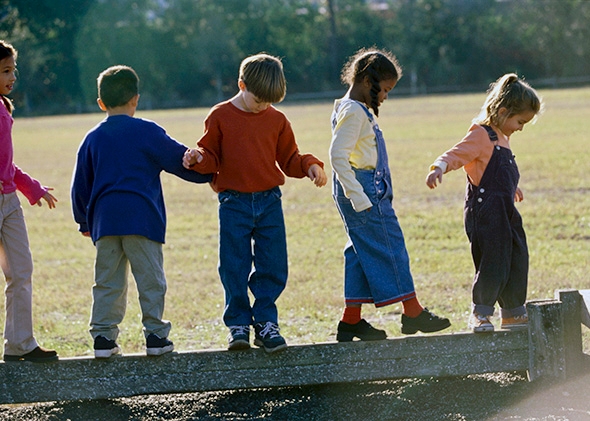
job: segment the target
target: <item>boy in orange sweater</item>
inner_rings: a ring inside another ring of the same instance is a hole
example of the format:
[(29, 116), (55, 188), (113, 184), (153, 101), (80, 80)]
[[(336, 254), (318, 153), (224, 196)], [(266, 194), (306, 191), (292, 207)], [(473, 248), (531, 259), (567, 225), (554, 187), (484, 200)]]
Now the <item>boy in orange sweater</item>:
[[(279, 186), (284, 184), (285, 176), (298, 178), (309, 177), (318, 188), (324, 186), (327, 181), (322, 162), (311, 154), (300, 155), (290, 123), (284, 114), (271, 105), (285, 98), (286, 82), (281, 61), (277, 58), (266, 54), (258, 54), (242, 60), (238, 82), (239, 92), (231, 99), (215, 105), (206, 117), (204, 134), (197, 143), (197, 147), (186, 152), (183, 161), (185, 166), (201, 173), (216, 173), (211, 186), (218, 193), (220, 234), (219, 253), (219, 273), (225, 292), (225, 306), (223, 319), (230, 332), (228, 338), (230, 350), (249, 349), (250, 325), (255, 329), (254, 345), (262, 347), (268, 352), (275, 352), (286, 348), (286, 342), (279, 332), (277, 307), (275, 303), (286, 285), (288, 269), (285, 227)], [(253, 293), (254, 303), (250, 304), (248, 289)]]

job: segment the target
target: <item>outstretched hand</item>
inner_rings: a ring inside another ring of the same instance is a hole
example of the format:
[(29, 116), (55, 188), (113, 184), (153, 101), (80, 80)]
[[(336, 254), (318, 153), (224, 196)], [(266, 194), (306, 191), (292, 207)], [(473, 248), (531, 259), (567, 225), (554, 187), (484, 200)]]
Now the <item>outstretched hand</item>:
[(308, 171), (308, 176), (314, 183), (317, 187), (323, 187), (327, 182), (327, 177), (325, 173), (325, 172), (321, 166), (317, 164), (312, 164), (314, 165), (311, 165)]
[[(48, 188), (48, 190), (42, 197), (42, 199), (46, 201), (49, 208), (50, 209), (51, 209), (55, 208), (58, 201), (49, 191), (49, 190), (53, 190), (53, 188)], [(41, 198), (36, 204), (41, 207), (42, 203)]]
[(437, 167), (436, 167), (432, 170), (431, 170), (427, 176), (426, 181), (426, 185), (431, 189), (435, 189), (433, 188), (437, 187), (437, 182), (442, 184), (442, 179), (443, 173), (441, 168)]

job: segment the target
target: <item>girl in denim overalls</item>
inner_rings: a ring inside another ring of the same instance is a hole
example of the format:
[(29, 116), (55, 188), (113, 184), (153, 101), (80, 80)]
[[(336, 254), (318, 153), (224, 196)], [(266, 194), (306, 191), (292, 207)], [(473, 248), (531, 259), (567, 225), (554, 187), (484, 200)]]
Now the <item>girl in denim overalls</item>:
[(351, 58), (343, 70), (342, 81), (351, 87), (343, 98), (336, 100), (332, 118), (332, 140), (330, 148), (330, 158), (333, 171), (333, 197), (342, 218), (348, 237), (344, 252), (345, 263), (344, 284), (345, 308), (338, 326), (337, 341), (352, 341), (355, 337), (364, 340), (378, 340), (387, 338), (385, 331), (373, 327), (361, 317), (361, 304), (372, 303), (378, 308), (399, 302), (403, 304), (402, 333), (408, 334), (439, 331), (450, 326), (449, 319), (438, 317), (421, 306), (417, 299), (409, 264), (409, 259), (402, 232), (392, 205), (393, 196), (391, 179), (384, 139), (368, 107), (378, 116), (378, 106), (387, 98), (388, 91), (392, 90), (401, 76), (401, 71), (395, 57), (384, 51), (363, 49)]
[(471, 252), (475, 267), (475, 275), (472, 290), (473, 309), (468, 322), (469, 329), (475, 332), (487, 332), (495, 330), (490, 318), (494, 313), (494, 306), (497, 301), (501, 307), (502, 329), (527, 328), (528, 322), (525, 305), (527, 289), (528, 265), (528, 248), (520, 214), (513, 204), (524, 199), (518, 186), (519, 172), (509, 145), (510, 137), (515, 131), (519, 131), (538, 114), (541, 108), (541, 102), (535, 91), (515, 74), (506, 74), (492, 84), (480, 115), (476, 118), (463, 140), (439, 157), (431, 167), (425, 183), (434, 189), (444, 173), (464, 166), (467, 176), (467, 184), (464, 217), (465, 229), (471, 245)]

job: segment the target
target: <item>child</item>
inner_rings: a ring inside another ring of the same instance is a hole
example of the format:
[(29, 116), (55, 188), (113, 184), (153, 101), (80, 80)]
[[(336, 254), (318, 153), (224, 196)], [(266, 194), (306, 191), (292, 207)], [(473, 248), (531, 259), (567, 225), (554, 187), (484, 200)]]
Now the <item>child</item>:
[(514, 132), (519, 131), (540, 112), (542, 104), (535, 90), (514, 74), (506, 74), (491, 85), (480, 114), (474, 121), (465, 137), (452, 148), (435, 160), (426, 179), (426, 184), (432, 189), (441, 181), (443, 173), (463, 167), (467, 175), (467, 184), (464, 215), (465, 229), (470, 242), (475, 271), (472, 293), (473, 309), (468, 325), (474, 332), (486, 332), (495, 330), (490, 318), (494, 313), (494, 306), (497, 301), (501, 307), (502, 329), (527, 328), (528, 322), (525, 305), (527, 288), (528, 258), (527, 242), (520, 215), (513, 203), (522, 201), (523, 195), (518, 186), (519, 172), (510, 147), (510, 137)]
[(378, 116), (379, 108), (401, 76), (401, 70), (395, 57), (385, 51), (362, 49), (349, 59), (342, 72), (342, 81), (350, 86), (346, 95), (336, 101), (332, 115), (332, 139), (330, 149), (330, 160), (333, 170), (333, 197), (342, 218), (348, 237), (344, 252), (345, 261), (344, 284), (345, 307), (337, 332), (337, 341), (351, 341), (356, 337), (362, 340), (380, 340), (386, 338), (386, 332), (373, 327), (361, 317), (361, 304), (373, 303), (377, 308), (399, 302), (403, 304), (402, 333), (409, 334), (440, 331), (450, 326), (449, 319), (438, 317), (421, 306), (416, 296), (403, 235), (392, 205), (393, 195), (387, 152), (382, 134), (368, 108)]
[(30, 204), (42, 205), (41, 199), (46, 201), (49, 209), (53, 209), (57, 200), (49, 191), (54, 189), (43, 186), (13, 163), (13, 147), (11, 133), (13, 122), (12, 113), (13, 109), (12, 102), (5, 96), (10, 94), (16, 80), (16, 66), (17, 52), (12, 45), (0, 40), (0, 97), (2, 101), (0, 105), (0, 219), (0, 264), (6, 279), (6, 316), (4, 334), (4, 361), (20, 361), (47, 362), (59, 360), (56, 351), (42, 348), (37, 343), (33, 333), (32, 310), (32, 278), (33, 264), (29, 246), (27, 230), (22, 209), (16, 191), (19, 190), (28, 199)]
[[(280, 185), (284, 184), (285, 176), (300, 178), (308, 176), (319, 188), (327, 183), (322, 162), (313, 155), (300, 155), (289, 120), (271, 104), (281, 102), (286, 92), (286, 83), (281, 62), (278, 58), (265, 54), (258, 54), (242, 60), (238, 82), (239, 92), (231, 99), (213, 106), (205, 121), (205, 132), (197, 144), (197, 148), (187, 151), (184, 158), (185, 167), (208, 173), (215, 172), (212, 187), (218, 193), (220, 234), (219, 251), (219, 273), (225, 292), (224, 322), (229, 329), (228, 341), (230, 350), (249, 349), (250, 325), (254, 324), (255, 334), (254, 344), (270, 352), (280, 351), (287, 346), (279, 331), (276, 301), (286, 286), (288, 267), (285, 226), (282, 209)], [(253, 293), (254, 303), (250, 305), (248, 289)]]
[(160, 173), (166, 171), (186, 180), (201, 183), (210, 181), (211, 177), (186, 170), (181, 163), (186, 147), (168, 136), (163, 128), (150, 121), (134, 117), (139, 98), (138, 89), (139, 78), (132, 68), (125, 66), (112, 66), (98, 76), (98, 104), (108, 117), (87, 133), (78, 151), (71, 192), (74, 217), (83, 235), (91, 237), (97, 249), (90, 333), (94, 340), (95, 358), (107, 358), (121, 351), (116, 342), (119, 332), (118, 326), (124, 317), (126, 308), (127, 280), (128, 265), (130, 264), (139, 292), (147, 355), (160, 355), (174, 350), (173, 343), (167, 338), (171, 328), (170, 322), (162, 319), (167, 285), (163, 269), (162, 245), (165, 238), (166, 219)]

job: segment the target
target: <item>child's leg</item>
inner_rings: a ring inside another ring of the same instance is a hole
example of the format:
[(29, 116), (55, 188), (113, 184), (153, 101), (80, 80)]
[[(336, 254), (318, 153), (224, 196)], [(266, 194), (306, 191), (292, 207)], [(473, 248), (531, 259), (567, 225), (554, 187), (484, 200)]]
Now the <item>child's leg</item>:
[(527, 292), (528, 276), (529, 258), (528, 249), (525, 232), (522, 226), (522, 220), (518, 212), (515, 212), (511, 221), (513, 237), (512, 246), (512, 257), (509, 276), (506, 286), (501, 293), (498, 301), (502, 310), (502, 317), (506, 318), (526, 315), (526, 310), (525, 305)]
[(253, 234), (254, 246), (254, 253), (253, 257), (254, 269), (250, 276), (249, 287), (255, 299), (252, 307), (254, 323), (270, 322), (278, 323), (278, 311), (276, 305), (276, 301), (285, 288), (288, 274), (288, 266), (286, 236), (284, 219), (280, 196), (280, 190), (278, 188), (259, 194), (263, 196), (257, 199), (259, 213), (257, 217)]
[(508, 281), (512, 257), (512, 235), (510, 226), (500, 198), (497, 202), (492, 202), (493, 198), (489, 198), (487, 212), (481, 212), (475, 221), (473, 231), (470, 236), (472, 255), (476, 271), (472, 291), (472, 298), (474, 305), (474, 312), (484, 316), (491, 316), (494, 312), (494, 307), (500, 296), (501, 291), (505, 288)]
[(0, 233), (1, 240), (0, 247), (0, 263), (6, 279), (6, 316), (4, 334), (5, 339), (4, 350), (4, 355), (23, 355), (35, 349), (38, 345), (33, 335), (32, 308), (32, 277), (33, 265), (23, 212), (16, 194), (2, 195), (2, 203), (0, 207), (2, 222)]
[(95, 283), (92, 288), (93, 301), (90, 324), (90, 332), (93, 338), (100, 335), (112, 340), (116, 340), (119, 333), (119, 326), (125, 315), (127, 299), (127, 281), (128, 261), (122, 246), (122, 236), (107, 236), (101, 238), (96, 242)]
[(171, 327), (171, 323), (163, 318), (167, 286), (163, 266), (162, 244), (137, 235), (122, 237), (122, 243), (125, 254), (129, 260), (132, 272), (136, 282), (142, 314), (142, 323), (144, 327), (144, 334), (146, 338), (152, 333), (162, 338), (168, 338)]
[(225, 291), (225, 306), (223, 319), (226, 326), (247, 326), (253, 323), (252, 311), (248, 294), (248, 278), (252, 269), (252, 238), (253, 224), (251, 199), (248, 199), (249, 195), (243, 195), (239, 193), (224, 191), (219, 194), (219, 263), (219, 275)]

